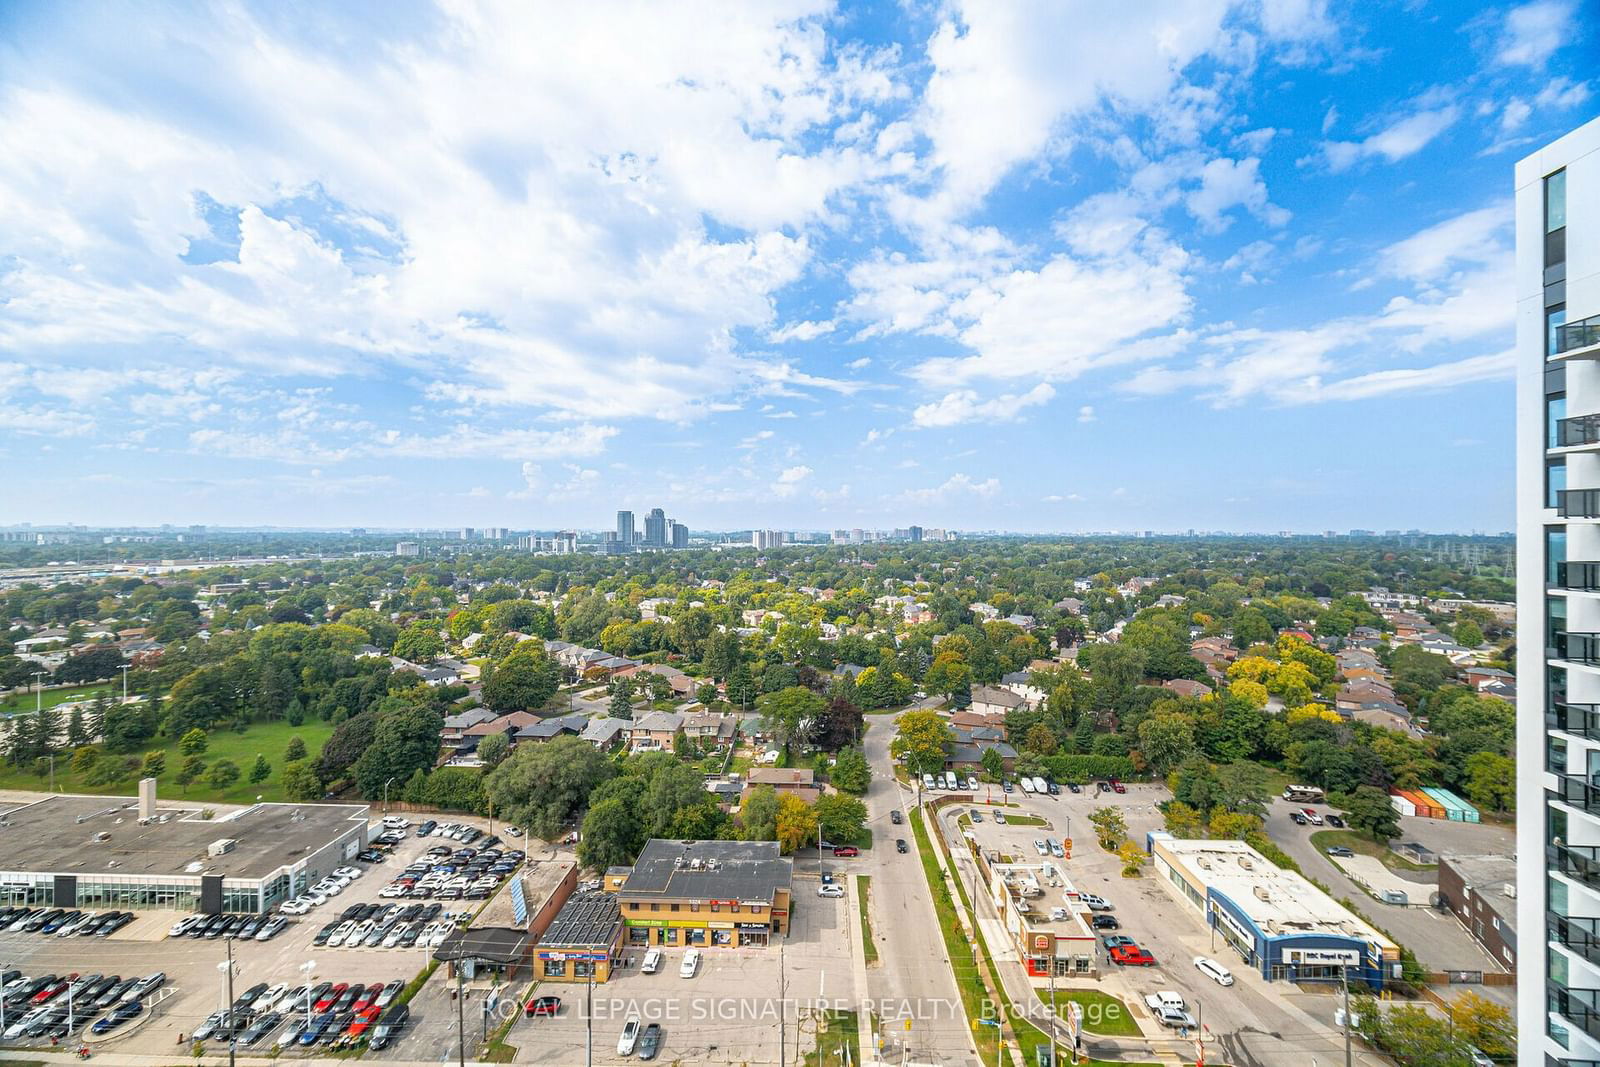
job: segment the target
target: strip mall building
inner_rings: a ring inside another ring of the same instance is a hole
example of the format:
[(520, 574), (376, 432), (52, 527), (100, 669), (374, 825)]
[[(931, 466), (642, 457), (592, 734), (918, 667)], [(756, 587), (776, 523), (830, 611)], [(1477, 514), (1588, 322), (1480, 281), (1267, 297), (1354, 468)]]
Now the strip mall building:
[(609, 869), (605, 876), (605, 888), (617, 894), (627, 944), (698, 947), (767, 945), (773, 937), (787, 935), (790, 925), (793, 861), (780, 855), (777, 842), (652, 840), (648, 842), (633, 866)]

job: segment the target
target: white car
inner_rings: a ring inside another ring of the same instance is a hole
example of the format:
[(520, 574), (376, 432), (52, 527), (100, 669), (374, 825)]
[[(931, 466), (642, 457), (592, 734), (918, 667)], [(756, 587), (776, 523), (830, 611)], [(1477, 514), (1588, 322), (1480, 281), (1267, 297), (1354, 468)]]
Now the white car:
[(378, 895), (383, 898), (394, 898), (403, 896), (406, 892), (406, 887), (398, 883), (391, 883), (380, 890)]
[(520, 828), (514, 825), (509, 825), (504, 828), (504, 832), (511, 837), (518, 837), (522, 836), (523, 832)]
[(1050, 851), (1045, 841), (1040, 839), (1033, 840), (1033, 846), (1038, 854), (1044, 856), (1048, 856)]
[(363, 873), (360, 869), (348, 866), (335, 869), (332, 873), (335, 876), (349, 880), (353, 880), (360, 877)]
[(641, 1023), (637, 1015), (632, 1015), (627, 1019), (617, 1046), (617, 1055), (622, 1056), (632, 1056), (641, 1030)]
[(280, 983), (271, 987), (254, 1000), (250, 1007), (255, 1016), (259, 1017), (269, 1012), (276, 1003), (288, 993), (289, 989), (287, 983)]
[(407, 828), (411, 825), (409, 819), (398, 815), (389, 815), (382, 818), (381, 822), (385, 829), (390, 830), (398, 830)]
[(329, 895), (321, 891), (318, 888), (314, 887), (305, 892), (301, 898), (313, 906), (319, 906), (327, 902)]
[(337, 879), (327, 878), (312, 887), (314, 891), (323, 893), (327, 896), (338, 895), (345, 887), (345, 883)]
[(382, 943), (382, 947), (387, 948), (394, 948), (411, 927), (412, 923), (397, 923), (394, 927), (387, 935)]
[(304, 897), (296, 897), (283, 903), (279, 909), (282, 913), (290, 915), (303, 915), (307, 913), (314, 903)]
[(345, 920), (326, 941), (327, 947), (340, 947), (356, 933), (357, 925), (354, 920)]
[(439, 947), (442, 943), (455, 929), (455, 922), (444, 922), (439, 924), (438, 928), (430, 939), (428, 947), (433, 948)]
[(1228, 969), (1216, 961), (1205, 956), (1196, 956), (1193, 962), (1198, 970), (1221, 986), (1227, 987), (1234, 984), (1234, 977)]
[(844, 888), (840, 885), (836, 884), (825, 884), (818, 887), (818, 897), (843, 898), (845, 894)]
[(205, 916), (197, 915), (189, 915), (180, 919), (169, 928), (169, 937), (181, 937)]
[(693, 978), (697, 972), (701, 954), (698, 948), (689, 948), (686, 953), (680, 966), (680, 978)]
[(642, 962), (641, 971), (645, 974), (654, 974), (659, 971), (663, 956), (662, 949), (653, 946), (647, 952)]

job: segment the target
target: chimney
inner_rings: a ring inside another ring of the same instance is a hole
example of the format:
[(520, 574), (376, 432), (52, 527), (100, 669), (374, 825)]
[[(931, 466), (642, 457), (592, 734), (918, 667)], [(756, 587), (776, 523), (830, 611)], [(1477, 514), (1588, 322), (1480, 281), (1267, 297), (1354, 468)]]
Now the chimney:
[(138, 798), (138, 814), (140, 819), (153, 819), (156, 814), (156, 792), (157, 780), (153, 777), (148, 777), (140, 780)]

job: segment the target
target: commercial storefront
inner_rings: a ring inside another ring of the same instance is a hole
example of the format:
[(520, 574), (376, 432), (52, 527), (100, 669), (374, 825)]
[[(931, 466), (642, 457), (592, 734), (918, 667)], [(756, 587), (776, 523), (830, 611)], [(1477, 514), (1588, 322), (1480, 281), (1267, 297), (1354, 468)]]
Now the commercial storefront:
[(776, 842), (675, 841), (651, 840), (632, 868), (608, 870), (605, 884), (616, 892), (628, 944), (641, 946), (728, 947), (768, 945), (776, 935), (786, 935), (790, 922), (792, 862), (779, 854)]
[(620, 957), (623, 944), (623, 927), (617, 898), (608, 892), (588, 892), (569, 896), (534, 946), (535, 975), (544, 981), (608, 981), (616, 962)]

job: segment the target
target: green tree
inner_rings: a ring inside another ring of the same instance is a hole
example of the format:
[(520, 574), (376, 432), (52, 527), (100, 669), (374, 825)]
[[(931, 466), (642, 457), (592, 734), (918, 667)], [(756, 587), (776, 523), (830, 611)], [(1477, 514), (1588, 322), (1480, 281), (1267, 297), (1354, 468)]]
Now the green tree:
[(588, 801), (591, 793), (615, 774), (616, 766), (607, 756), (577, 737), (560, 737), (542, 745), (522, 745), (484, 779), (484, 794), (502, 818), (522, 826), (531, 834), (545, 840), (556, 840)]
[(1372, 786), (1360, 786), (1349, 796), (1345, 818), (1351, 827), (1369, 834), (1375, 841), (1384, 842), (1399, 836), (1400, 830), (1398, 814), (1390, 803), (1388, 795), (1384, 791)]
[(1048, 726), (1041, 722), (1035, 724), (1029, 728), (1022, 741), (1022, 747), (1034, 753), (1044, 756), (1052, 755), (1057, 751), (1058, 743), (1054, 734)]
[(1454, 635), (1457, 642), (1466, 649), (1475, 649), (1484, 643), (1485, 637), (1481, 628), (1471, 620), (1464, 620), (1457, 623), (1454, 629)]
[(1218, 800), (1230, 811), (1264, 817), (1274, 792), (1272, 771), (1261, 764), (1246, 760), (1240, 760), (1218, 766), (1215, 770), (1216, 787)]
[(897, 733), (890, 745), (891, 754), (905, 764), (910, 773), (917, 775), (943, 770), (946, 754), (946, 747), (952, 736), (949, 726), (935, 711), (926, 710), (906, 712), (899, 717)]
[(285, 764), (306, 759), (307, 751), (304, 740), (297, 735), (291, 737), (286, 746), (283, 755)]
[(868, 813), (863, 802), (853, 797), (835, 793), (828, 793), (819, 797), (814, 806), (815, 815), (825, 841), (837, 844), (854, 844), (863, 837)]
[(872, 776), (871, 767), (861, 750), (856, 748), (843, 748), (838, 754), (831, 772), (832, 783), (839, 789), (847, 793), (858, 795), (865, 794), (869, 788)]
[(288, 800), (295, 802), (308, 802), (321, 799), (324, 792), (324, 785), (309, 760), (285, 762), (282, 773), (283, 789)]
[(996, 747), (984, 748), (980, 756), (980, 763), (986, 778), (992, 781), (999, 781), (1004, 776), (1004, 758)]
[(1131, 840), (1124, 840), (1115, 851), (1122, 864), (1121, 873), (1123, 878), (1139, 877), (1146, 859), (1144, 851)]
[(267, 780), (271, 773), (271, 767), (264, 755), (258, 753), (250, 771), (249, 778), (250, 783), (258, 785)]
[(1479, 752), (1467, 758), (1465, 764), (1466, 778), (1465, 793), (1474, 804), (1492, 811), (1507, 812), (1514, 810), (1516, 793), (1515, 762), (1511, 758), (1492, 752)]
[(598, 802), (589, 809), (583, 820), (578, 852), (580, 860), (585, 866), (602, 871), (611, 866), (628, 865), (632, 863), (642, 848), (645, 840), (643, 828), (637, 816), (625, 800), (619, 797), (613, 797)]
[(1438, 1018), (1422, 1007), (1406, 1006), (1382, 1008), (1373, 1001), (1371, 1008), (1362, 1017), (1360, 1029), (1368, 1040), (1400, 1063), (1417, 1067), (1470, 1067), (1471, 1061), (1466, 1039), (1456, 1033), (1449, 1020)]
[(439, 754), (442, 717), (430, 708), (407, 708), (388, 713), (380, 717), (375, 727), (372, 742), (353, 767), (354, 778), (363, 796), (370, 800), (382, 796), (384, 783), (392, 779), (403, 783), (417, 769), (430, 769)]
[(141, 776), (159, 778), (164, 772), (166, 764), (166, 753), (161, 750), (153, 750), (146, 753), (143, 759), (141, 771)]
[(1089, 821), (1095, 829), (1098, 842), (1105, 851), (1114, 852), (1127, 835), (1126, 823), (1122, 812), (1115, 807), (1094, 807), (1089, 814)]
[(753, 790), (740, 807), (741, 838), (751, 841), (768, 841), (777, 840), (777, 824), (779, 801), (777, 791), (768, 785), (762, 785)]
[(500, 713), (542, 708), (560, 688), (560, 668), (557, 663), (531, 647), (538, 642), (526, 642), (489, 672), (483, 686), (482, 697), (484, 705)]
[(85, 774), (92, 768), (99, 758), (99, 751), (93, 747), (85, 745), (80, 747), (73, 753), (70, 763), (71, 768), (74, 773), (81, 775)]
[(1449, 1014), (1454, 1026), (1456, 1036), (1465, 1040), (1488, 1056), (1499, 1059), (1512, 1059), (1516, 1050), (1516, 1024), (1508, 1008), (1469, 990), (1461, 993), (1450, 1003)]
[(1166, 831), (1179, 838), (1195, 839), (1201, 837), (1204, 831), (1204, 826), (1200, 812), (1190, 805), (1178, 800), (1174, 800), (1167, 803), (1163, 809), (1164, 827)]
[(205, 730), (196, 727), (189, 730), (180, 737), (178, 748), (181, 754), (188, 756), (194, 756), (204, 753), (208, 746), (208, 736)]
[(756, 701), (756, 707), (768, 732), (781, 749), (807, 737), (809, 729), (819, 720), (826, 706), (824, 699), (816, 693), (802, 686), (790, 686), (763, 695)]
[(444, 652), (444, 644), (439, 634), (437, 625), (419, 620), (409, 626), (397, 637), (393, 649), (394, 655), (412, 662), (425, 665), (430, 663)]
[(609, 707), (609, 715), (614, 718), (631, 719), (633, 715), (634, 686), (630, 678), (624, 678), (616, 681)]
[(175, 780), (182, 789), (185, 795), (188, 786), (199, 779), (204, 774), (206, 767), (206, 761), (200, 755), (191, 755), (186, 758), (180, 768)]
[(239, 779), (241, 772), (236, 763), (227, 759), (220, 759), (210, 767), (206, 774), (206, 779), (209, 785), (218, 790), (225, 790)]
[(1177, 712), (1156, 714), (1142, 721), (1137, 728), (1140, 750), (1153, 770), (1164, 775), (1194, 751), (1195, 746), (1194, 723), (1190, 716)]
[(755, 682), (747, 665), (741, 662), (733, 668), (726, 685), (727, 696), (729, 701), (742, 709), (748, 708), (756, 699), (758, 694)]
[(483, 737), (478, 745), (477, 754), (480, 761), (486, 768), (493, 769), (509, 756), (511, 749), (509, 738), (504, 733), (494, 733)]

